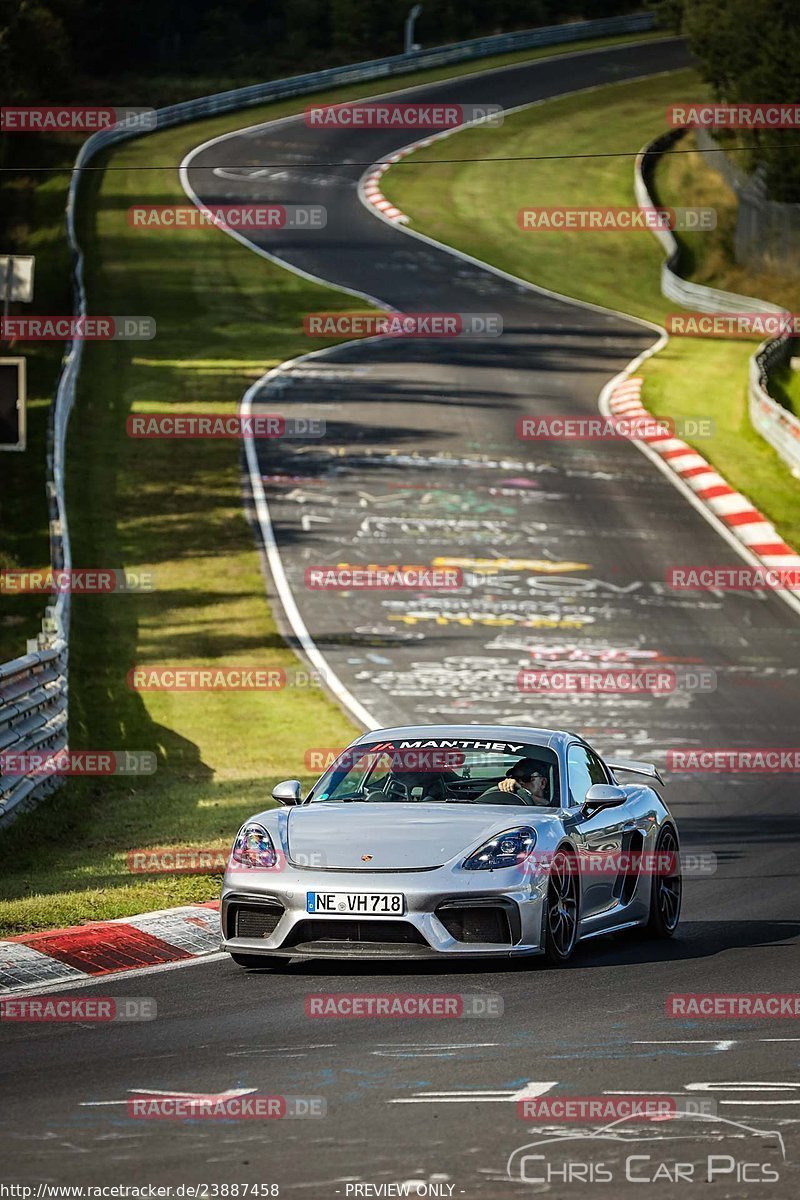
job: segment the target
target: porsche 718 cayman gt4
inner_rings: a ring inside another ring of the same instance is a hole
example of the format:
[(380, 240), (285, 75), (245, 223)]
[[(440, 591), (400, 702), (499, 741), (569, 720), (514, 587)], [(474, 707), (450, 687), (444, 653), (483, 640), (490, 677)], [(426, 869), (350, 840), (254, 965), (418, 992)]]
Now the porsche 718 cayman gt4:
[[(338, 757), (304, 798), (297, 779), (279, 784), (272, 793), (282, 806), (252, 816), (237, 834), (225, 875), (221, 904), (222, 946), (242, 966), (267, 966), (271, 960), (298, 957), (473, 957), (542, 955), (555, 964), (567, 961), (580, 940), (639, 926), (657, 937), (671, 937), (679, 921), (682, 885), (677, 827), (654, 785), (661, 782), (657, 769), (646, 763), (604, 760), (580, 736), (564, 731), (492, 726), (420, 726), (372, 731), (359, 738)], [(619, 776), (633, 775), (635, 782), (620, 783)]]

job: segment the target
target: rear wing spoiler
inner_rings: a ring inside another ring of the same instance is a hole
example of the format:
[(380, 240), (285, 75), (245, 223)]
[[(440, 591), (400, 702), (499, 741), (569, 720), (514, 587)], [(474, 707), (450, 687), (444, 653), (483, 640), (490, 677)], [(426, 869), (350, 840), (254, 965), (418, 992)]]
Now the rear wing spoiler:
[(622, 760), (615, 762), (608, 761), (607, 764), (613, 771), (624, 771), (639, 775), (656, 780), (664, 787), (664, 781), (657, 768), (654, 764), (631, 760)]

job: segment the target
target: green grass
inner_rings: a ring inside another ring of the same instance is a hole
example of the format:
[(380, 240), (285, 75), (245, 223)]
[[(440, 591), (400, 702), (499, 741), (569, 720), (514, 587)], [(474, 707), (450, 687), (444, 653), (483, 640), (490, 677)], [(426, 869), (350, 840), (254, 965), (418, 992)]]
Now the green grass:
[[(219, 879), (209, 876), (130, 876), (126, 857), (131, 849), (179, 846), (226, 849), (241, 819), (267, 805), (275, 781), (294, 775), (308, 745), (344, 745), (356, 731), (335, 705), (317, 689), (290, 689), (275, 693), (134, 694), (126, 687), (125, 674), (134, 663), (292, 665), (298, 662), (278, 633), (265, 596), (257, 553), (242, 511), (237, 444), (225, 442), (135, 442), (125, 436), (125, 418), (131, 411), (234, 411), (243, 389), (272, 365), (322, 344), (302, 336), (302, 316), (308, 310), (353, 308), (352, 299), (292, 275), (254, 255), (217, 230), (140, 232), (127, 227), (125, 211), (133, 203), (186, 203), (175, 169), (190, 148), (220, 133), (301, 110), (307, 103), (343, 100), (341, 91), (249, 110), (149, 136), (120, 147), (106, 160), (115, 170), (88, 174), (81, 195), (81, 236), (87, 259), (90, 311), (155, 315), (159, 334), (153, 342), (86, 344), (77, 405), (70, 424), (67, 495), (75, 563), (153, 572), (157, 588), (151, 593), (74, 599), (71, 662), (71, 746), (154, 751), (159, 757), (154, 777), (75, 781), (1, 834), (0, 935), (115, 917), (217, 895)], [(40, 230), (36, 312), (68, 310), (66, 262), (60, 227), (64, 180), (35, 189), (51, 206), (31, 223)], [(30, 516), (5, 502), (0, 547), (20, 564), (46, 561), (46, 513), (40, 516), (36, 543), (24, 544)], [(39, 495), (35, 465), (41, 470), (43, 425), (32, 456), (18, 458), (26, 496)], [(457, 69), (402, 78), (403, 84), (487, 68), (487, 60)], [(42, 352), (42, 381), (52, 378), (56, 364), (46, 350)], [(376, 92), (375, 82), (345, 92), (350, 99)], [(48, 386), (43, 382), (35, 391), (42, 418)], [(26, 618), (37, 628), (40, 602), (35, 598)], [(517, 60), (561, 52), (561, 48), (514, 56)]]
[(695, 136), (690, 131), (679, 141), (673, 151), (661, 157), (656, 169), (655, 187), (662, 202), (714, 207), (717, 214), (717, 226), (712, 232), (676, 233), (681, 249), (680, 272), (685, 278), (720, 289), (770, 300), (796, 312), (800, 301), (800, 281), (796, 273), (779, 274), (747, 267), (735, 261), (734, 243), (737, 213), (737, 197), (718, 172), (708, 165), (698, 151)]
[[(397, 164), (383, 178), (382, 189), (389, 200), (411, 217), (411, 227), (530, 281), (568, 295), (662, 323), (676, 306), (659, 294), (662, 250), (649, 231), (520, 231), (516, 214), (526, 206), (633, 205), (633, 154), (665, 128), (664, 110), (678, 95), (705, 96), (706, 88), (692, 71), (681, 71), (639, 82), (618, 84), (542, 104), (508, 117), (501, 129), (470, 129), (441, 140)], [(746, 408), (747, 363), (756, 343), (673, 337), (667, 350), (643, 365), (645, 403), (658, 416), (711, 418), (715, 436), (692, 442), (729, 481), (765, 512), (788, 542), (800, 546), (800, 487), (778, 455), (751, 429)], [(708, 276), (705, 281), (751, 293), (764, 281), (739, 272), (723, 274), (725, 240), (712, 239), (701, 254), (698, 235), (685, 248), (692, 268)], [(724, 206), (723, 186), (705, 178), (698, 194), (690, 192), (686, 179), (664, 172), (656, 179), (661, 203), (684, 205), (714, 200)], [(671, 155), (670, 170), (683, 174), (682, 155)], [(599, 149), (610, 158), (545, 157), (555, 155), (589, 155)], [(490, 160), (508, 157), (531, 160), (497, 164)]]
[[(794, 313), (800, 310), (800, 279), (796, 273), (779, 273), (749, 268), (735, 261), (736, 197), (717, 172), (707, 165), (697, 150), (694, 134), (688, 134), (678, 143), (684, 154), (669, 153), (661, 159), (656, 174), (656, 186), (665, 203), (714, 206), (717, 212), (717, 228), (708, 234), (678, 234), (681, 249), (680, 272), (685, 277), (702, 284), (771, 301)], [(800, 376), (788, 366), (770, 375), (769, 393), (790, 411), (800, 415)]]
[(0, 835), (4, 864), (0, 893), (0, 929), (7, 933), (110, 917), (216, 895), (219, 880), (209, 876), (131, 877), (126, 866), (129, 849), (175, 845), (226, 847), (244, 816), (269, 804), (272, 784), (296, 773), (307, 746), (347, 744), (356, 730), (319, 689), (299, 688), (257, 693), (132, 693), (125, 674), (136, 663), (271, 665), (290, 667), (298, 662), (279, 635), (267, 603), (257, 553), (241, 505), (238, 444), (231, 442), (136, 441), (126, 438), (125, 419), (131, 411), (234, 411), (245, 386), (271, 366), (316, 344), (302, 335), (302, 315), (309, 310), (352, 306), (352, 300), (273, 266), (214, 229), (173, 232), (132, 230), (125, 221), (128, 204), (184, 202), (175, 171), (136, 171), (154, 157), (176, 162), (211, 129), (185, 128), (132, 142), (113, 154), (114, 171), (92, 176), (81, 199), (92, 311), (149, 314), (156, 317), (158, 335), (152, 342), (87, 344), (78, 400), (70, 425), (67, 492), (76, 565), (120, 566), (153, 574), (157, 588), (149, 593), (74, 598), (71, 667), (71, 743), (75, 747), (151, 750), (158, 754), (158, 772), (151, 777), (76, 782)]
[[(64, 208), (69, 167), (83, 138), (61, 133), (49, 139), (26, 140), (25, 151), (35, 163), (62, 169), (45, 183), (22, 168), (4, 186), (7, 192), (4, 212), (10, 222), (8, 247), (22, 254), (37, 254), (34, 303), (22, 310), (30, 315), (71, 311), (70, 270), (64, 234)], [(55, 385), (62, 350), (54, 343), (30, 343), (23, 348), (28, 361), (28, 451), (23, 454), (3, 454), (0, 459), (0, 567), (44, 566), (50, 558), (44, 484), (44, 452), (48, 405)], [(184, 128), (196, 130), (188, 147), (220, 132), (297, 112), (312, 103), (336, 102), (455, 77), (552, 56), (663, 37), (663, 31), (586, 40), (570, 44), (519, 51), (335, 89), (327, 93), (249, 109)], [(129, 103), (131, 95), (146, 95), (154, 108), (193, 96), (245, 86), (254, 80), (220, 78), (194, 79), (122, 77), (103, 84), (102, 103)], [(40, 596), (3, 597), (0, 613), (0, 662), (24, 654), (27, 639), (36, 637), (41, 627), (42, 602)], [(147, 144), (158, 149), (159, 161), (168, 163), (164, 148), (172, 143), (147, 138)]]

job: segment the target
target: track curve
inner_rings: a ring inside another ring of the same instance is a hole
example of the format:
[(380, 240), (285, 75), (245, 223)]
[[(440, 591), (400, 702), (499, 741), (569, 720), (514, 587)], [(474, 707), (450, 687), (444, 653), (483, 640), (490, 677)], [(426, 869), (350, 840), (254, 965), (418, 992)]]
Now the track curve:
[[(631, 444), (525, 445), (516, 438), (516, 418), (535, 411), (594, 416), (600, 387), (654, 338), (638, 324), (521, 286), (375, 220), (359, 203), (355, 186), (366, 162), (384, 157), (409, 138), (394, 133), (320, 135), (296, 119), (234, 133), (200, 149), (186, 166), (190, 186), (205, 203), (245, 199), (326, 204), (329, 223), (323, 235), (275, 235), (257, 246), (301, 271), (406, 310), (500, 311), (506, 333), (497, 341), (373, 341), (340, 347), (272, 378), (256, 404), (326, 417), (326, 442), (263, 453), (261, 473), (297, 476), (293, 486), (267, 489), (278, 551), (303, 618), (336, 674), (382, 724), (410, 720), (507, 721), (577, 727), (601, 748), (661, 759), (670, 745), (792, 745), (798, 709), (796, 621), (773, 596), (675, 597), (662, 586), (667, 567), (680, 562), (736, 563), (735, 554)], [(614, 1140), (571, 1158), (606, 1162), (612, 1180), (594, 1179), (593, 1194), (605, 1200), (624, 1191), (627, 1154), (650, 1156), (637, 1170), (653, 1175), (657, 1162), (726, 1153), (778, 1167), (769, 1195), (796, 1194), (796, 1050), (787, 1021), (680, 1022), (664, 1017), (669, 992), (790, 991), (797, 988), (797, 798), (788, 778), (673, 776), (669, 796), (688, 849), (710, 849), (720, 858), (716, 876), (689, 882), (680, 937), (664, 947), (622, 939), (588, 944), (566, 972), (505, 963), (495, 969), (307, 964), (258, 975), (217, 960), (100, 985), (104, 994), (155, 996), (160, 1019), (147, 1025), (98, 1028), (10, 1027), (4, 1030), (2, 1122), (15, 1178), (84, 1182), (258, 1182), (280, 1184), (281, 1195), (346, 1196), (348, 1184), (430, 1179), (457, 1196), (523, 1195), (548, 1189), (507, 1182), (506, 1159), (535, 1138), (512, 1098), (538, 1085), (577, 1095), (644, 1090), (711, 1095), (719, 1101), (717, 1120), (680, 1128), (680, 1153), (668, 1143)], [(409, 91), (402, 97), (516, 104), (686, 64), (682, 43), (669, 40), (564, 57)], [(601, 662), (647, 661), (715, 669), (719, 686), (712, 694), (570, 700), (522, 696), (515, 687), (520, 664), (568, 662), (577, 651)], [(133, 1088), (217, 1092), (236, 1087), (327, 1098), (325, 1121), (239, 1124), (131, 1122), (123, 1107)], [(447, 556), (500, 562), (471, 572), (464, 594), (414, 597), (314, 595), (302, 587), (305, 566), (323, 562), (427, 562)], [(499, 992), (504, 1019), (466, 1022), (310, 1021), (303, 1010), (307, 992)], [(549, 1187), (554, 1196), (580, 1195), (579, 1178)], [(648, 1194), (674, 1196), (674, 1181), (661, 1175)], [(738, 1180), (728, 1175), (711, 1193), (728, 1196)], [(27, 1080), (24, 1102), (13, 1089), (19, 1073)], [(276, 174), (258, 163), (296, 163)]]

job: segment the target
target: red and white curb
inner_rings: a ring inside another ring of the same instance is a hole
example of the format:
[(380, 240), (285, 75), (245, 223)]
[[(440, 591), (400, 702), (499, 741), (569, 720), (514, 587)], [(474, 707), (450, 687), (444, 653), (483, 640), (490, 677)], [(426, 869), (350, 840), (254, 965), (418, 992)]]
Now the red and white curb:
[(195, 958), (218, 950), (220, 938), (217, 900), (212, 902), (156, 911), (126, 918), (88, 923), (81, 926), (22, 935), (0, 941), (0, 995), (20, 989), (71, 981)]
[[(749, 499), (731, 487), (704, 457), (683, 440), (664, 432), (643, 433), (641, 438), (692, 491), (697, 499), (711, 511), (747, 550), (769, 568), (800, 568), (800, 555), (779, 536), (774, 527)], [(644, 406), (641, 399), (642, 376), (630, 376), (615, 385), (608, 396), (608, 409), (613, 416), (633, 420), (640, 419), (653, 423), (655, 419)]]
[(409, 217), (387, 200), (380, 189), (380, 180), (384, 173), (393, 165), (401, 159), (421, 148), (431, 144), (436, 138), (428, 138), (399, 150), (380, 162), (375, 164), (363, 177), (360, 184), (360, 191), (365, 202), (377, 209), (385, 217), (391, 221), (405, 223), (409, 222)]

